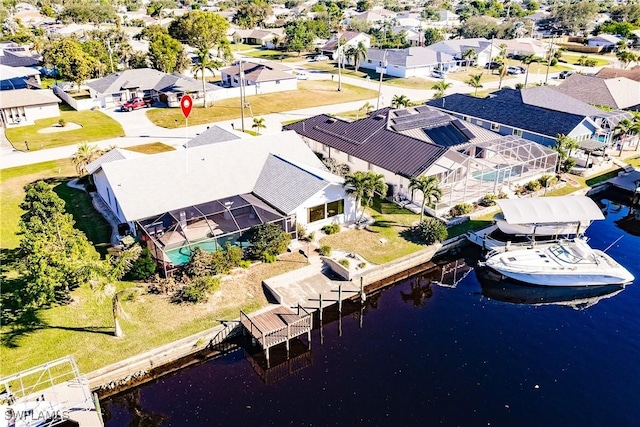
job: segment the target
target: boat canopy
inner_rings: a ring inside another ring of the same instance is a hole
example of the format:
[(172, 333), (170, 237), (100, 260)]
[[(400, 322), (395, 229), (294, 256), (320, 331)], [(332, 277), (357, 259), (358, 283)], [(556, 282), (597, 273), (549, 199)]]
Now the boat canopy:
[(557, 197), (521, 198), (517, 199), (500, 199), (496, 201), (503, 212), (505, 221), (510, 224), (525, 224), (564, 223), (581, 222), (597, 220), (603, 220), (604, 216), (601, 210), (593, 200), (586, 196), (559, 196)]

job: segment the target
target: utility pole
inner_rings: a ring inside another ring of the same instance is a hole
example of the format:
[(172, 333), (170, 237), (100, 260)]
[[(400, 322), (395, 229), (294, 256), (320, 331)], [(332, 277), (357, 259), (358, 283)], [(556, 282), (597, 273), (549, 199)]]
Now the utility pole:
[(244, 60), (240, 59), (239, 64), (240, 91), (241, 114), (241, 129), (244, 134), (245, 130), (244, 111), (245, 106), (244, 95), (244, 74), (242, 65)]
[(106, 41), (109, 54), (110, 66), (112, 75), (114, 72), (114, 68), (112, 54), (113, 53), (110, 41), (108, 38)]
[(380, 109), (380, 102), (381, 94), (382, 82), (384, 73), (386, 70), (387, 63), (386, 59), (387, 55), (387, 50), (384, 50), (382, 64), (381, 62), (381, 67), (378, 67), (379, 75), (380, 73), (379, 82), (378, 93), (376, 109)]
[(549, 58), (548, 58), (546, 74), (545, 81), (545, 85), (547, 85), (548, 78), (549, 76), (549, 72), (551, 64), (551, 61), (554, 56), (554, 47), (555, 33), (552, 37), (551, 45), (548, 52)]

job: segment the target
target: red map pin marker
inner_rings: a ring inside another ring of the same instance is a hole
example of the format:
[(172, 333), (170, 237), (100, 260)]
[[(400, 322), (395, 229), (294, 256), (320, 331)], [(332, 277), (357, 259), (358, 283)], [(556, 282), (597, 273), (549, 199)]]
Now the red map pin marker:
[(180, 104), (183, 115), (184, 115), (185, 119), (187, 119), (190, 114), (193, 105), (193, 101), (191, 97), (188, 95), (183, 95), (181, 99)]

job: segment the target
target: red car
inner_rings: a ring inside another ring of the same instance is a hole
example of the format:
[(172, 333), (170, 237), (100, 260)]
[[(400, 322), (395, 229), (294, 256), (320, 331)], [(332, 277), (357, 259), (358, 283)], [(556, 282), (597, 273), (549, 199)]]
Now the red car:
[(149, 98), (142, 98), (136, 97), (122, 104), (121, 111), (132, 111), (136, 109), (150, 107), (153, 101)]

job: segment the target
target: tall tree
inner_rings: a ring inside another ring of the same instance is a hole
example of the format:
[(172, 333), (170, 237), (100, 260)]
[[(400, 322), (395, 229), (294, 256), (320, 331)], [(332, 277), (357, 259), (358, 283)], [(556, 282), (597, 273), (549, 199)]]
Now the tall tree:
[(623, 68), (627, 68), (630, 63), (636, 61), (638, 61), (638, 55), (626, 49), (621, 49), (616, 52), (616, 56), (618, 60), (620, 60), (623, 64)]
[(411, 105), (411, 102), (407, 96), (403, 94), (404, 95), (394, 95), (392, 99), (391, 106), (394, 108), (407, 107)]
[(227, 32), (229, 28), (229, 22), (217, 13), (206, 11), (192, 11), (184, 15), (175, 19), (170, 25), (168, 30), (170, 35), (176, 39), (188, 44), (196, 49), (209, 51), (216, 48), (227, 40)]
[(439, 180), (434, 176), (425, 176), (423, 175), (418, 177), (414, 177), (410, 179), (409, 189), (421, 191), (423, 196), (420, 221), (422, 223), (424, 216), (424, 209), (426, 204), (436, 203), (440, 202), (442, 195), (442, 191), (439, 187)]
[(445, 36), (441, 30), (434, 28), (426, 28), (423, 32), (423, 45), (428, 46), (439, 42), (445, 40)]
[(586, 29), (589, 24), (593, 21), (599, 9), (598, 4), (591, 0), (586, 1), (576, 1), (564, 3), (556, 8), (552, 13), (552, 17), (557, 24), (567, 29), (570, 34), (576, 34), (580, 31)]
[(196, 54), (198, 61), (192, 68), (195, 76), (197, 78), (198, 73), (201, 73), (202, 84), (203, 98), (204, 99), (203, 103), (205, 108), (207, 107), (207, 95), (205, 74), (208, 69), (215, 77), (215, 70), (223, 65), (221, 61), (211, 58), (210, 52), (203, 50), (197, 50)]
[(471, 48), (465, 50), (462, 54), (462, 60), (466, 62), (467, 70), (469, 66), (472, 61), (476, 60), (478, 56), (475, 50)]
[(288, 51), (296, 51), (299, 56), (301, 52), (310, 50), (313, 44), (314, 37), (313, 33), (308, 32), (307, 27), (303, 20), (295, 20), (285, 25), (285, 49)]
[(363, 41), (359, 41), (356, 46), (351, 46), (347, 53), (347, 57), (353, 58), (352, 59), (355, 71), (358, 71), (360, 61), (366, 59), (368, 50), (366, 46)]
[(568, 172), (575, 164), (575, 160), (571, 158), (571, 154), (573, 150), (579, 147), (578, 143), (575, 139), (562, 134), (557, 135), (557, 140), (554, 149), (558, 154), (559, 159), (557, 165), (557, 172)]
[(272, 13), (272, 9), (270, 4), (263, 0), (254, 0), (254, 1), (242, 3), (238, 8), (232, 19), (233, 23), (247, 29), (255, 28), (257, 26), (262, 26), (264, 22)]
[(97, 75), (96, 71), (100, 69), (99, 63), (95, 58), (91, 57), (84, 52), (79, 42), (70, 38), (63, 38), (53, 42), (44, 49), (43, 54), (43, 62), (49, 67), (56, 68), (62, 77), (68, 79), (76, 84), (78, 90), (84, 81)]
[(529, 54), (531, 55), (528, 55), (522, 59), (522, 63), (526, 65), (526, 72), (525, 77), (524, 88), (528, 87), (527, 86), (529, 74), (530, 65), (534, 62), (538, 62), (542, 59), (533, 54)]
[(338, 86), (337, 91), (341, 91), (342, 87), (341, 76), (341, 68), (344, 68), (345, 54), (345, 46), (347, 42), (345, 38), (340, 36), (338, 33), (338, 39), (337, 46), (335, 51), (337, 64), (338, 66)]
[(85, 267), (99, 260), (99, 255), (83, 233), (75, 228), (72, 216), (64, 212), (64, 203), (52, 189), (50, 185), (41, 180), (25, 186), (25, 199), (20, 206), (25, 212), (21, 219), (20, 224), (22, 264), (25, 272), (26, 285), (23, 291), (23, 297), (26, 304), (36, 307), (58, 302), (66, 302), (72, 289), (87, 282), (89, 277)]
[(183, 71), (186, 67), (186, 61), (188, 59), (181, 43), (173, 38), (169, 34), (163, 33), (156, 33), (151, 39), (149, 45), (149, 58), (153, 68), (166, 73), (179, 72)]
[(474, 88), (474, 96), (477, 96), (477, 93), (478, 89), (484, 87), (481, 83), (481, 78), (482, 80), (483, 73), (478, 73), (480, 74), (471, 74), (468, 79), (465, 83)]
[(387, 186), (384, 180), (384, 176), (371, 171), (366, 172), (358, 171), (346, 176), (343, 185), (346, 192), (356, 198), (356, 206), (363, 208), (357, 222), (360, 222), (363, 217), (365, 209), (362, 205), (364, 200), (366, 206), (370, 206), (372, 200), (375, 194), (378, 193), (382, 195), (386, 194)]

